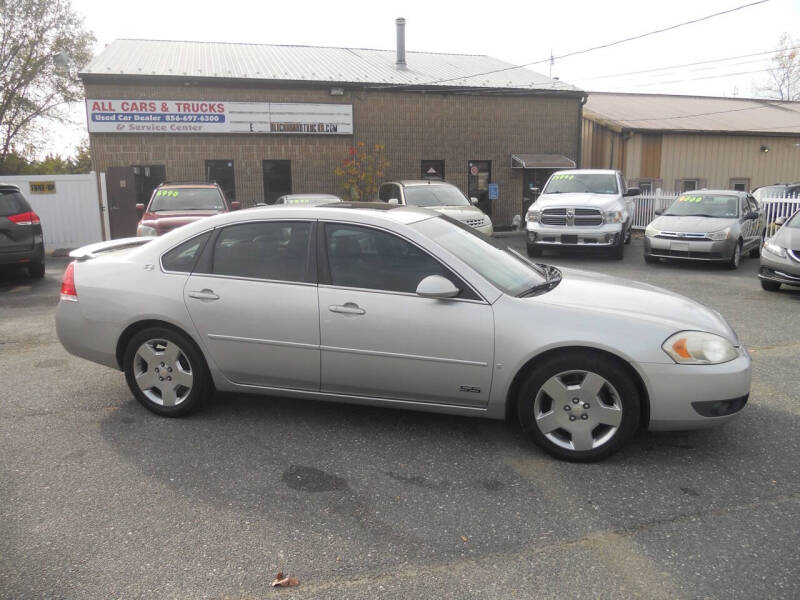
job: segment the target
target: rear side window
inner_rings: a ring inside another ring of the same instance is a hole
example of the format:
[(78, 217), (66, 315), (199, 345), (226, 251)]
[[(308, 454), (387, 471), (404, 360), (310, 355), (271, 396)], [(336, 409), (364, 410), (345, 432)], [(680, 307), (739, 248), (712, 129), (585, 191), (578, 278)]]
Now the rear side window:
[(310, 222), (290, 221), (282, 222), (257, 222), (232, 225), (221, 230), (214, 244), (211, 272), (216, 275), (294, 282), (305, 282), (307, 269), (311, 226)]
[(162, 256), (162, 266), (165, 271), (180, 272), (190, 273), (193, 269), (211, 233), (212, 232), (206, 232), (187, 241), (174, 248)]
[(10, 189), (0, 190), (0, 217), (5, 217), (29, 211), (30, 209), (27, 202), (19, 191)]

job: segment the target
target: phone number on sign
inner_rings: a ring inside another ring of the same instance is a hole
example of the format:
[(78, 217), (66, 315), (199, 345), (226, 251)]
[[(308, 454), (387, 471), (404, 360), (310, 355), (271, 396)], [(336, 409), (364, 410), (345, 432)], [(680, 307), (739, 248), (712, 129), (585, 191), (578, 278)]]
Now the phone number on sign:
[(164, 121), (167, 122), (198, 122), (221, 123), (225, 122), (225, 117), (221, 115), (193, 114), (188, 115), (178, 114), (166, 114)]

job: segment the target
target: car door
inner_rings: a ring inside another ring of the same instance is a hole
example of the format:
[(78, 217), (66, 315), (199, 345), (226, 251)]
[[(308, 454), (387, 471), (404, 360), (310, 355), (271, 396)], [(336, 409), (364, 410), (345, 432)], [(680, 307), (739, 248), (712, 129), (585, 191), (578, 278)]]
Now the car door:
[[(492, 376), (494, 330), (492, 309), (462, 280), (423, 249), (393, 232), (366, 226), (342, 223), (325, 223), (319, 233), (320, 259), (320, 283), (321, 385), (323, 392), (395, 399), (414, 402), (482, 406), (488, 402)], [(448, 277), (461, 291), (456, 298), (444, 300), (420, 297), (415, 293), (418, 283), (432, 273)]]
[(764, 211), (756, 200), (751, 194), (747, 198), (750, 206), (750, 210), (758, 215), (758, 218), (753, 221), (753, 237), (755, 244), (760, 245), (765, 227), (765, 222)]
[(197, 266), (184, 287), (184, 300), (193, 322), (215, 364), (229, 380), (239, 384), (318, 391), (319, 387), (319, 315), (314, 261), (310, 260), (314, 223), (310, 221), (265, 221), (232, 224), (219, 230), (207, 245)]

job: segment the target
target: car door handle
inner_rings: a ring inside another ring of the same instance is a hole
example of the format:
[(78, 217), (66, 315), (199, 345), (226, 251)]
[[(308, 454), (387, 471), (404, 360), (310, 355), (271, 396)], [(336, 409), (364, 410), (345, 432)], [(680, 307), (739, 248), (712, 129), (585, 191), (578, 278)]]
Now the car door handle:
[(207, 300), (211, 301), (219, 299), (219, 296), (209, 289), (204, 289), (200, 291), (190, 291), (186, 294), (192, 298), (202, 300)]
[(347, 314), (363, 315), (366, 311), (354, 303), (349, 302), (342, 305), (330, 305), (328, 309), (332, 312)]

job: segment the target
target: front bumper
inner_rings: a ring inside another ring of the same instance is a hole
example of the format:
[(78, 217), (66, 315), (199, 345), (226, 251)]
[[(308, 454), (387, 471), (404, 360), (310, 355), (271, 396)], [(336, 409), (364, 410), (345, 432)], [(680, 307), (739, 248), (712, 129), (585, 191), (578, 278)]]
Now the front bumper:
[(482, 226), (474, 227), (475, 230), (489, 237), (493, 236), (493, 226), (490, 220), (487, 224)]
[(622, 223), (613, 223), (596, 226), (553, 226), (543, 225), (538, 222), (526, 222), (527, 236), (527, 243), (545, 246), (593, 246), (610, 247), (618, 243), (619, 237), (623, 231)]
[(761, 279), (783, 284), (795, 286), (800, 286), (800, 262), (789, 257), (783, 258), (762, 250), (760, 268), (758, 276)]
[(644, 251), (645, 255), (661, 258), (672, 258), (690, 260), (717, 261), (727, 261), (731, 259), (737, 240), (731, 238), (719, 241), (697, 239), (685, 240), (670, 238), (646, 237), (644, 243)]
[(751, 360), (743, 346), (740, 356), (732, 361), (717, 365), (690, 365), (645, 363), (640, 365), (650, 396), (650, 430), (683, 430), (705, 428), (722, 424), (738, 416), (745, 405), (750, 392), (751, 382)]

